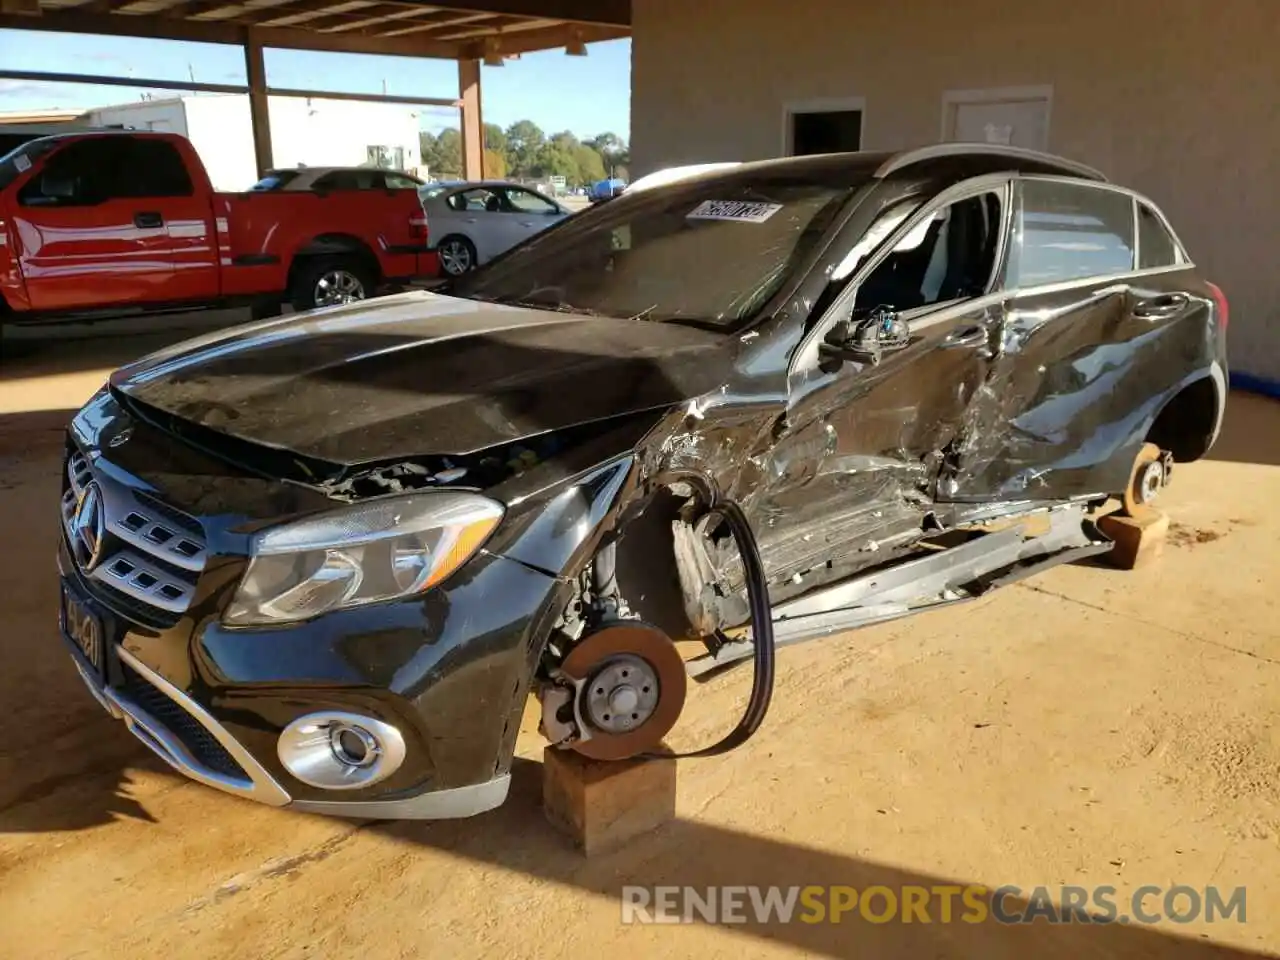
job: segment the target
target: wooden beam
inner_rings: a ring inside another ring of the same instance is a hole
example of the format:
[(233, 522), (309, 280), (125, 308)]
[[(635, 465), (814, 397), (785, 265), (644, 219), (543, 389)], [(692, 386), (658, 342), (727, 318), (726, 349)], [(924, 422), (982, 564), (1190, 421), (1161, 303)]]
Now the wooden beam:
[(575, 40), (588, 43), (619, 39), (630, 36), (630, 28), (620, 27), (564, 25), (540, 29), (500, 34), (493, 36), (454, 41), (438, 40), (432, 42), (453, 42), (467, 44), (459, 55), (460, 59), (468, 56), (482, 58), (489, 53), (509, 55), (551, 49), (567, 45)]
[(484, 178), (483, 125), (481, 110), (481, 65), (479, 60), (460, 60), (458, 64), (459, 94), (461, 102), (461, 130), (463, 171), (465, 180), (480, 180)]
[(256, 164), (259, 178), (263, 177), (273, 165), (273, 155), (270, 126), (265, 63), (261, 41), (256, 32), (249, 31), (245, 41), (244, 52), (249, 91), (249, 103)]
[(42, 71), (0, 70), (0, 79), (39, 82), (64, 83), (79, 83), (207, 93), (246, 93), (250, 88), (241, 84), (226, 84), (134, 77)]
[(431, 6), (471, 13), (487, 13), (539, 19), (550, 19), (589, 24), (616, 26), (631, 26), (631, 0), (446, 0), (439, 2), (432, 0)]
[[(380, 30), (372, 28), (402, 24), (408, 26), (420, 27), (423, 31), (441, 28), (453, 28), (470, 23), (491, 19), (493, 15), (485, 14), (460, 15), (451, 11), (444, 11), (424, 14), (411, 7), (395, 7), (388, 5), (379, 5), (364, 11), (359, 11), (363, 16), (356, 19), (329, 24), (314, 21), (308, 24), (308, 28), (329, 32), (343, 32), (355, 29), (368, 30), (371, 35), (385, 35)], [(375, 11), (385, 11), (376, 16)]]
[(272, 87), (268, 87), (266, 92), (269, 97), (286, 97), (363, 102), (390, 103), (417, 106), (434, 106), (458, 108), (462, 105), (459, 98), (437, 98), (405, 95), (354, 93)]
[[(242, 45), (245, 40), (245, 27), (224, 21), (194, 21), (150, 15), (96, 15), (48, 10), (39, 18), (16, 15), (0, 15), (0, 29), (25, 29), (46, 32), (67, 32)], [(463, 44), (425, 40), (413, 37), (375, 37), (337, 33), (322, 33), (293, 28), (255, 28), (262, 47), (452, 59), (458, 59), (463, 53)]]

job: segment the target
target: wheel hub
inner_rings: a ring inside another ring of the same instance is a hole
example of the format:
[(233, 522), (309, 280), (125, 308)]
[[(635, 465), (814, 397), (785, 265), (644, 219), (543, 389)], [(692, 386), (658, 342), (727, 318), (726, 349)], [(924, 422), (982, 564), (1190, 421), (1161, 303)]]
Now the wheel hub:
[(608, 661), (592, 675), (586, 693), (586, 717), (595, 728), (611, 734), (624, 733), (647, 721), (652, 715), (659, 699), (659, 682), (653, 667), (646, 661), (636, 656), (624, 655)]
[(673, 642), (664, 632), (641, 621), (614, 622), (583, 638), (563, 661), (559, 670), (572, 689), (556, 688), (558, 696), (544, 696), (544, 729), (565, 729), (561, 716), (572, 712), (576, 736), (565, 744), (582, 755), (599, 760), (622, 760), (657, 749), (682, 712), (688, 685), (685, 664)]

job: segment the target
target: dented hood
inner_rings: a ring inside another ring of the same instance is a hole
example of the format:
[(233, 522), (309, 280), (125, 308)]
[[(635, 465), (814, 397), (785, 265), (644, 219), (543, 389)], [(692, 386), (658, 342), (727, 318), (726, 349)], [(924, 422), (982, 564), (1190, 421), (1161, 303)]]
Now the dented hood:
[(523, 438), (621, 414), (663, 409), (719, 387), (729, 370), (733, 341), (723, 335), (684, 326), (641, 320), (622, 320), (477, 302), (415, 292), (235, 329), (180, 344), (115, 373), (111, 386), (137, 402), (236, 438), (340, 464), (352, 464), (434, 454), (462, 455)]

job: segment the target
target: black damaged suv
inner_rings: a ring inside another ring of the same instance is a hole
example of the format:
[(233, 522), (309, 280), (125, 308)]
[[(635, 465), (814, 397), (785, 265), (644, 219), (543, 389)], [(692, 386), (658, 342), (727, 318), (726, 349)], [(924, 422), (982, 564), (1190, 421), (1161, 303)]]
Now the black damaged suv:
[[(62, 630), (88, 688), (149, 747), (187, 776), (238, 795), (315, 812), (378, 817), (463, 817), (502, 803), (525, 698), (538, 694), (547, 739), (598, 759), (622, 758), (656, 750), (680, 713), (688, 675), (706, 676), (758, 653), (757, 640), (785, 644), (974, 597), (1000, 584), (1111, 546), (1089, 517), (1112, 497), (1133, 513), (1147, 508), (1176, 462), (1200, 458), (1215, 440), (1225, 404), (1227, 302), (1198, 272), (1163, 215), (1150, 201), (1071, 161), (1009, 148), (954, 143), (896, 155), (848, 154), (743, 164), (632, 192), (568, 220), (438, 291), (411, 293), (265, 322), (184, 343), (122, 369), (73, 419), (62, 499)], [(700, 638), (706, 654), (686, 663), (673, 639)]]

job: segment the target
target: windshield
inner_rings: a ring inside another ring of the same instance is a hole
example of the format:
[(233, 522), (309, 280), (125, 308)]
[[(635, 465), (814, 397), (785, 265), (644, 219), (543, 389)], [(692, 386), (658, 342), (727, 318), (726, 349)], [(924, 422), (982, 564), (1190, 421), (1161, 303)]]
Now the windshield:
[(51, 138), (46, 138), (28, 142), (16, 148), (0, 158), (0, 190), (5, 189), (42, 157), (49, 153), (59, 145), (61, 141)]
[(853, 190), (849, 185), (758, 173), (733, 175), (634, 194), (570, 218), (500, 258), (455, 282), (448, 292), (455, 296), (624, 318), (635, 317), (733, 330), (754, 316), (785, 283), (822, 236)]

